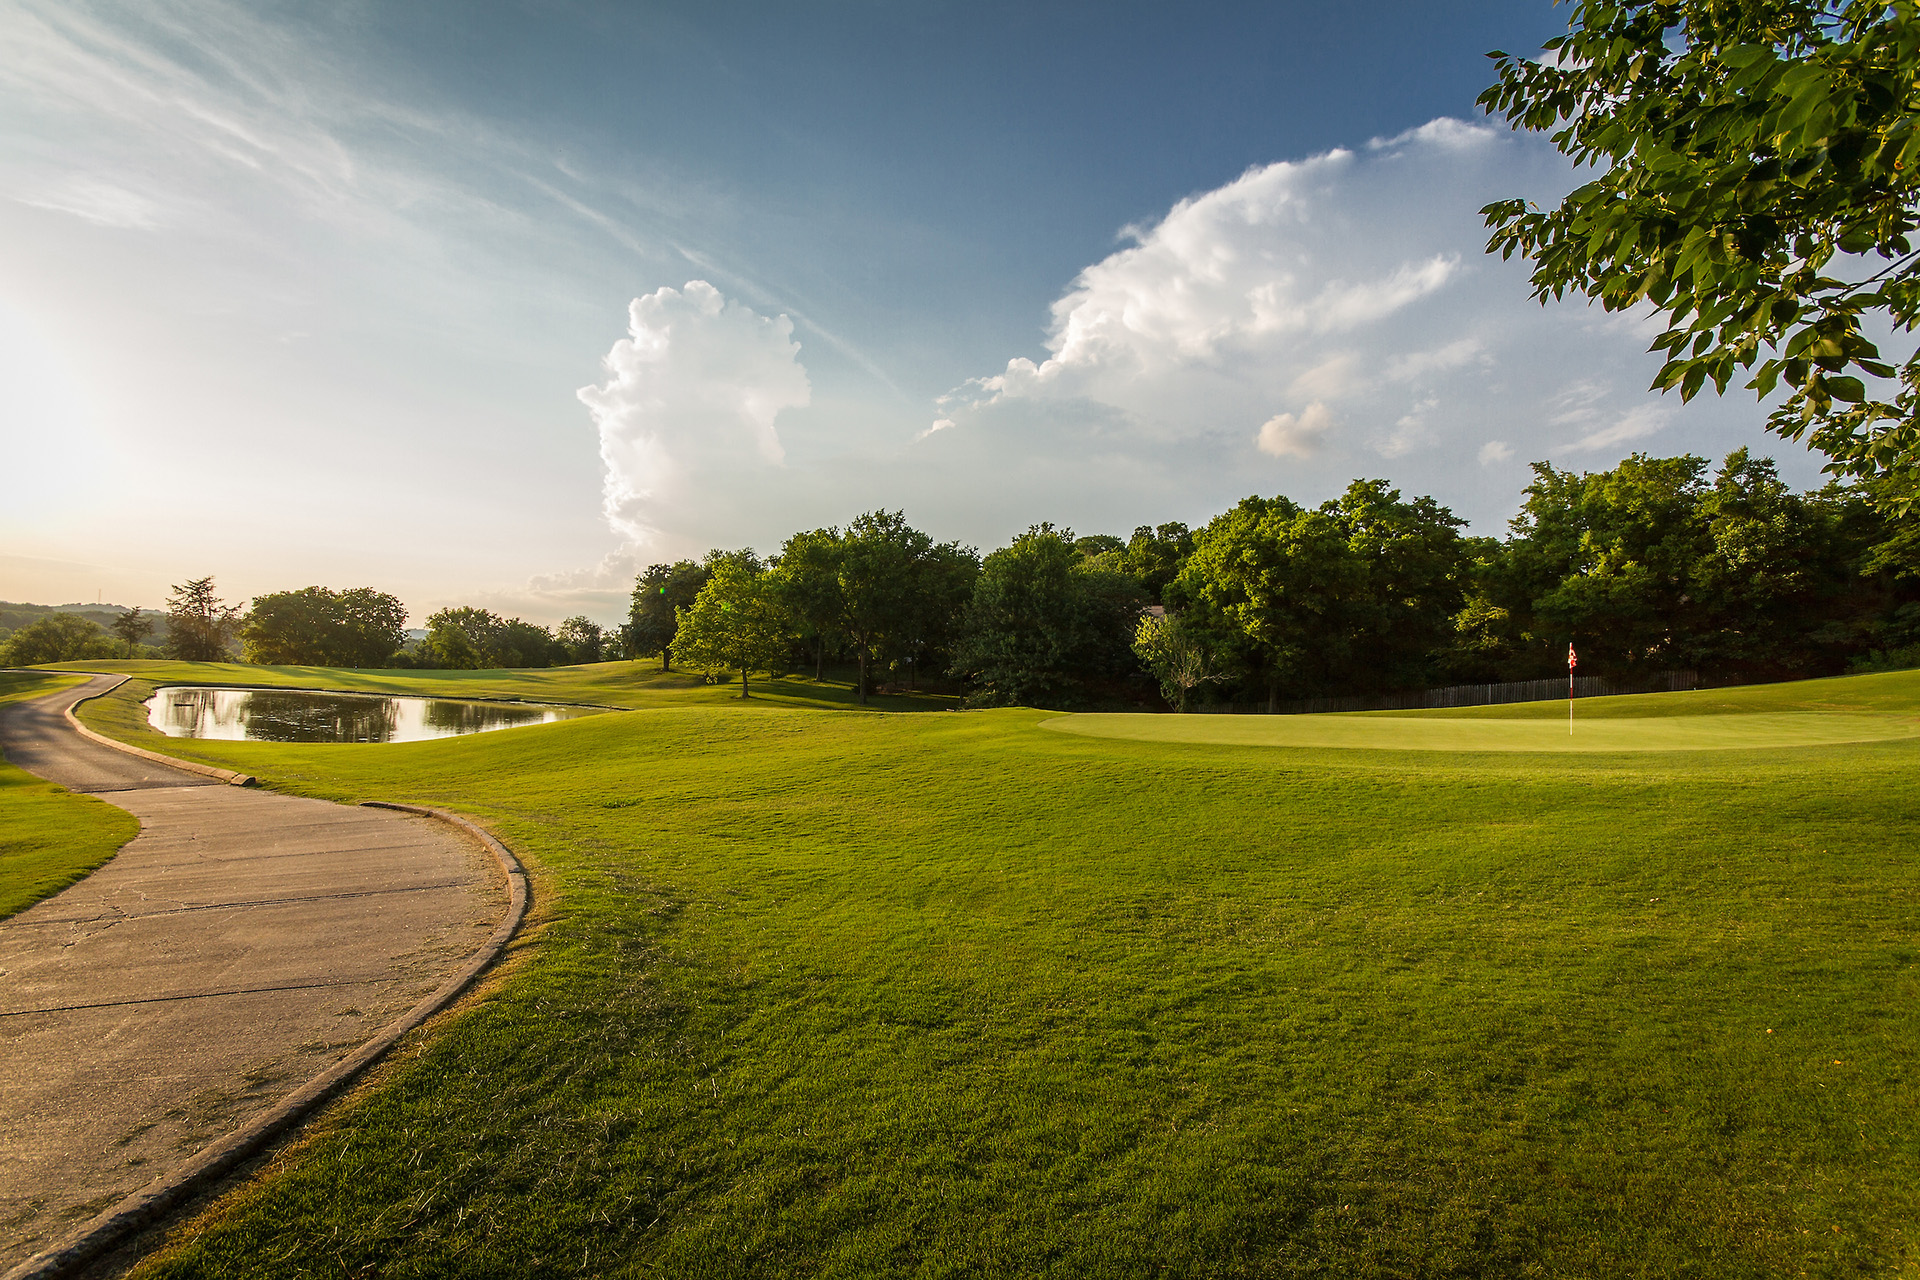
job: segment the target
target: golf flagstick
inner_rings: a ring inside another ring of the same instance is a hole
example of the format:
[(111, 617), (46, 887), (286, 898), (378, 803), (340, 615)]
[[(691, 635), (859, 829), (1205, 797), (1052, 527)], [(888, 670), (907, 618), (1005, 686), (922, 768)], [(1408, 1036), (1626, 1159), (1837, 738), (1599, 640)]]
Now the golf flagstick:
[(1577, 657), (1574, 647), (1570, 641), (1568, 655), (1568, 713), (1569, 735), (1572, 736), (1573, 732), (1574, 670), (1577, 665)]

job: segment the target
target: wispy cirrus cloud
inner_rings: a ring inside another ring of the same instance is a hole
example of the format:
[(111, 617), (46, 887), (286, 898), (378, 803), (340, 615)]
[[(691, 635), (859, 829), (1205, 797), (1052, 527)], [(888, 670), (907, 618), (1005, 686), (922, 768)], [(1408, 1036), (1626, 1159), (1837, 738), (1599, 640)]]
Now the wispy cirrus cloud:
[(18, 202), (29, 206), (72, 215), (96, 226), (126, 229), (152, 229), (160, 224), (160, 207), (156, 201), (111, 181), (76, 174), (46, 187), (15, 196)]

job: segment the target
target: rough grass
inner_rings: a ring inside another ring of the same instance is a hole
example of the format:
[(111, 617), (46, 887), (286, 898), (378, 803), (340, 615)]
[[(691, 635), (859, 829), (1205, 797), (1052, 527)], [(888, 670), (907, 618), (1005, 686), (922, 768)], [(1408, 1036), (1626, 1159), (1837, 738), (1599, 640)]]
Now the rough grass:
[[(72, 884), (107, 861), (138, 833), (138, 822), (131, 815), (91, 796), (78, 795), (39, 779), (10, 764), (0, 763), (0, 920)], [(76, 677), (34, 672), (0, 672), (0, 704), (44, 696), (80, 683)]]
[[(1920, 743), (1602, 755), (1440, 754), (1137, 742), (1044, 732), (1034, 711), (901, 717), (735, 707), (649, 709), (441, 742), (370, 747), (168, 742), (289, 791), (445, 804), (483, 819), (532, 860), (552, 920), (517, 977), (359, 1102), (337, 1112), (277, 1171), (218, 1206), (145, 1276), (346, 1275), (1736, 1276), (1906, 1274), (1920, 1263), (1920, 1086), (1911, 1058), (1920, 1029), (1920, 817), (1912, 786)], [(1920, 698), (1920, 676), (1890, 676), (1825, 691), (1862, 714), (1906, 714)]]

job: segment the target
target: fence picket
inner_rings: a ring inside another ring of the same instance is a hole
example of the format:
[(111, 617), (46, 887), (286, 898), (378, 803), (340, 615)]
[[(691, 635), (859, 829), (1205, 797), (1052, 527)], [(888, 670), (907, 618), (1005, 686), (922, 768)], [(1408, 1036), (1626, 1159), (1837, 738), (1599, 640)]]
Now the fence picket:
[[(1277, 703), (1270, 709), (1272, 714), (1325, 714), (1349, 712), (1451, 708), (1566, 699), (1569, 682), (1556, 678), (1535, 680), (1486, 684), (1459, 685), (1390, 695), (1296, 699)], [(1575, 677), (1572, 682), (1573, 697), (1580, 698), (1693, 689), (1703, 687), (1697, 671), (1674, 670), (1656, 673), (1643, 682), (1618, 681), (1596, 676)], [(1221, 703), (1192, 706), (1191, 712), (1206, 714), (1270, 714), (1267, 703)]]

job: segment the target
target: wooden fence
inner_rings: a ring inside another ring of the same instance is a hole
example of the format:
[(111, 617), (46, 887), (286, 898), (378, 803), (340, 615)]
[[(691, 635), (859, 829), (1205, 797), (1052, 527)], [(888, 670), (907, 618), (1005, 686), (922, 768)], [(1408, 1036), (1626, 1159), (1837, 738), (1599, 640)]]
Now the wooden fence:
[[(1570, 685), (1564, 677), (1537, 680), (1452, 686), (1387, 695), (1282, 700), (1275, 703), (1222, 703), (1190, 706), (1191, 713), (1214, 714), (1309, 714), (1464, 707), (1567, 699)], [(1572, 682), (1572, 696), (1576, 698), (1694, 689), (1704, 685), (1695, 671), (1675, 670), (1655, 673), (1644, 681), (1613, 680), (1599, 676), (1575, 677)]]

